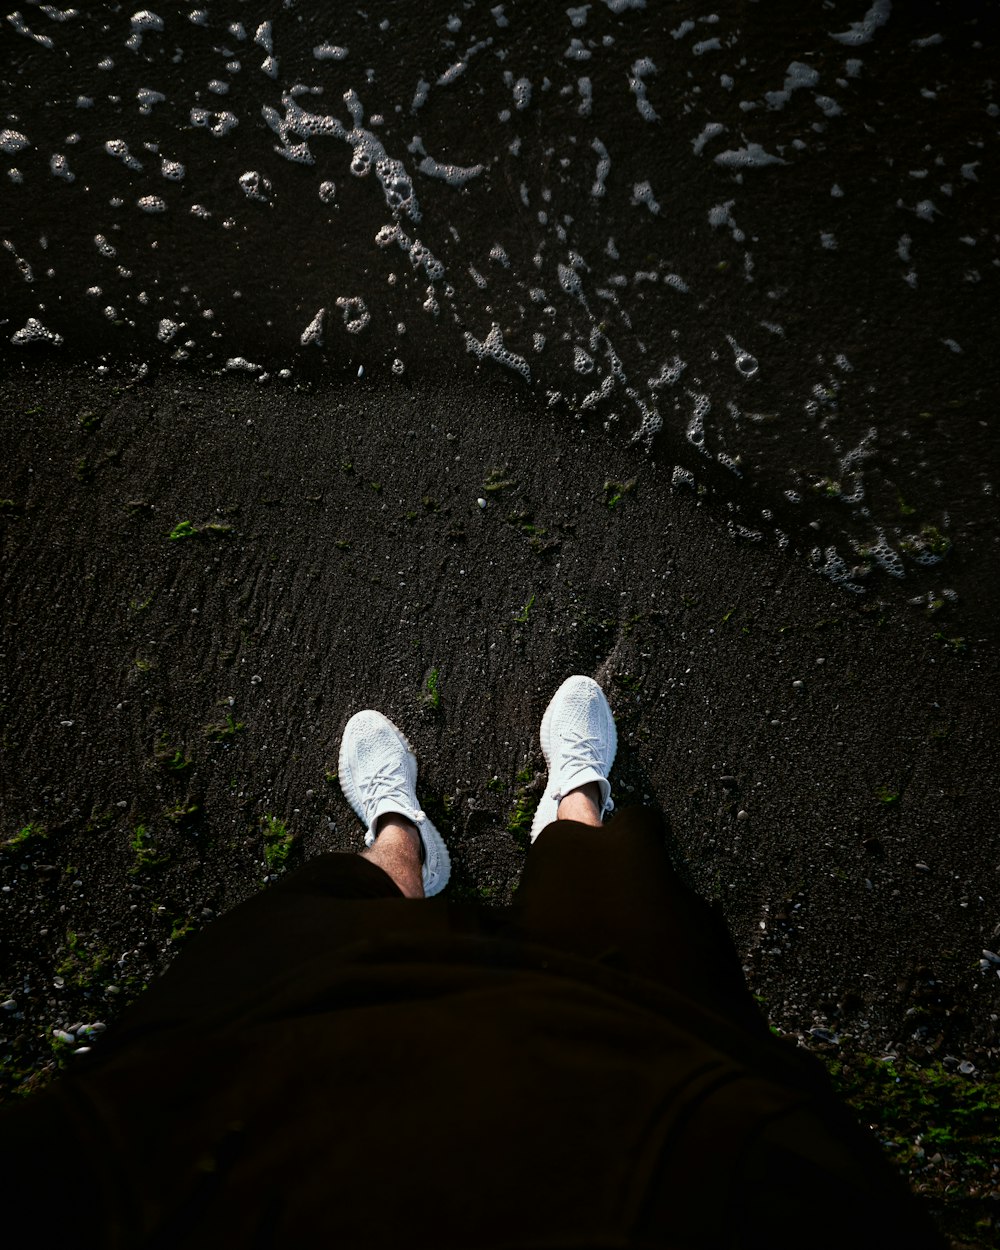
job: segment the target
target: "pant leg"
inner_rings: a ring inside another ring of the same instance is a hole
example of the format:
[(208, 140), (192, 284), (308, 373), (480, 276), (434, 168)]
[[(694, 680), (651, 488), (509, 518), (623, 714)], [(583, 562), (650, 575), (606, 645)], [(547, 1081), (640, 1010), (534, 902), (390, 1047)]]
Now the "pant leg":
[(683, 883), (671, 865), (666, 849), (667, 823), (657, 811), (635, 807), (621, 811), (605, 826), (598, 828), (571, 821), (557, 821), (544, 828), (529, 853), (514, 907), (513, 930), (522, 937), (590, 958), (657, 981), (756, 1031), (767, 1027), (745, 985), (741, 965), (722, 917)]
[(180, 952), (171, 965), (117, 1022), (112, 1037), (116, 1046), (148, 1031), (179, 1026), (217, 1010), (224, 998), (235, 1006), (258, 993), (260, 986), (293, 967), (303, 954), (343, 946), (363, 936), (365, 925), (373, 919), (371, 908), (377, 901), (383, 914), (387, 903), (394, 910), (411, 904), (384, 870), (357, 854), (329, 853), (320, 855), (212, 922)]

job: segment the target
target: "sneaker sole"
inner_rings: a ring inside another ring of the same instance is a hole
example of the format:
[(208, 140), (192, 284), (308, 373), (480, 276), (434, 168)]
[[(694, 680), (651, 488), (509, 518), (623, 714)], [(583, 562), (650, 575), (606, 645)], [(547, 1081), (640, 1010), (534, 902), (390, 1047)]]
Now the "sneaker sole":
[[(425, 862), (422, 868), (425, 897), (430, 897), (444, 889), (450, 877), (451, 865), (450, 857), (445, 843), (439, 832), (427, 817), (420, 824), (420, 833), (424, 844)], [(338, 776), (342, 792), (359, 819), (365, 824), (364, 811), (349, 765), (345, 737), (338, 756)], [(408, 739), (388, 718), (384, 718), (404, 745), (408, 755), (416, 764), (416, 758)]]

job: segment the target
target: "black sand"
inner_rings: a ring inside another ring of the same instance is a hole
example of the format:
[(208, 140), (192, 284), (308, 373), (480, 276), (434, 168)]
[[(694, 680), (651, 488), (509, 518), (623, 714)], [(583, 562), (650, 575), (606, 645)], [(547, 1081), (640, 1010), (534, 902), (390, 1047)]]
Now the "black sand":
[[(989, 1071), (997, 1058), (997, 977), (979, 971), (980, 948), (997, 946), (992, 648), (970, 637), (952, 643), (939, 625), (896, 603), (851, 597), (774, 553), (730, 538), (711, 505), (671, 491), (666, 473), (638, 452), (618, 452), (522, 407), (509, 390), (457, 386), (439, 393), (353, 388), (300, 393), (231, 380), (179, 378), (128, 388), (55, 371), (4, 385), (5, 440), (11, 449), (4, 475), (3, 818), (6, 838), (33, 824), (45, 829), (3, 854), (4, 989), (18, 1001), (7, 1031), (20, 1065), (38, 1065), (57, 1022), (113, 1016), (117, 1004), (170, 958), (171, 938), (262, 887), (264, 817), (277, 816), (296, 837), (288, 866), (322, 850), (359, 848), (360, 828), (332, 779), (342, 726), (355, 710), (374, 705), (406, 729), (421, 762), (421, 795), (445, 827), (456, 865), (452, 888), (503, 903), (526, 855), (512, 811), (541, 780), (537, 724), (551, 692), (569, 672), (589, 672), (605, 684), (622, 732), (614, 783), (619, 802), (658, 802), (671, 817), (677, 852), (699, 890), (721, 903), (755, 989), (775, 1026), (798, 1036), (819, 1025), (871, 1052), (959, 1057)], [(142, 825), (161, 864), (138, 872), (134, 836)], [(185, 520), (197, 534), (168, 538)]]

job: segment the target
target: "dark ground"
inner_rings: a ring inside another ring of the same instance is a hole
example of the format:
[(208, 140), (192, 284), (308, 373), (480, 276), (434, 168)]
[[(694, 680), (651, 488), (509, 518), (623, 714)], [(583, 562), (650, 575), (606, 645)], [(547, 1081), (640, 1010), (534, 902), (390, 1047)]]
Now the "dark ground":
[[(2, 382), (2, 751), (2, 959), (4, 1094), (37, 1084), (52, 1061), (73, 1062), (53, 1029), (113, 1018), (192, 930), (262, 887), (269, 817), (294, 834), (288, 868), (321, 851), (361, 848), (361, 829), (333, 777), (341, 731), (352, 712), (374, 705), (403, 727), (421, 760), (420, 792), (453, 849), (453, 892), (503, 903), (516, 885), (542, 765), (536, 726), (553, 689), (571, 672), (589, 672), (605, 685), (621, 731), (613, 787), (619, 803), (652, 801), (669, 814), (677, 857), (698, 889), (722, 905), (754, 991), (775, 1027), (848, 1068), (846, 1087), (877, 1067), (935, 1083), (892, 1149), (968, 1244), (988, 1245), (998, 1183), (989, 1147), (950, 1146), (932, 1132), (949, 1097), (996, 1098), (1000, 980), (979, 955), (999, 942), (994, 647), (956, 619), (925, 618), (902, 602), (841, 593), (790, 557), (731, 539), (713, 501), (670, 491), (668, 468), (525, 404), (514, 388), (457, 381), (447, 389), (334, 387), (304, 391), (181, 374), (138, 386), (52, 368)], [(891, 1086), (865, 1117), (891, 1140)], [(170, 540), (182, 521), (197, 532)]]

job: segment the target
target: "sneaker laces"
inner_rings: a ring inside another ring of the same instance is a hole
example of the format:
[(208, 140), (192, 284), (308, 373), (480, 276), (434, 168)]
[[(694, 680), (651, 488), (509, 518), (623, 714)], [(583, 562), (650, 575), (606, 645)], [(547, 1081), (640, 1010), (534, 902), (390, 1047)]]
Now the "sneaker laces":
[(569, 780), (583, 771), (592, 770), (604, 777), (605, 772), (601, 755), (602, 739), (598, 734), (588, 734), (568, 736), (564, 734), (560, 736), (565, 749), (560, 763), (559, 778)]
[(370, 778), (364, 803), (367, 823), (371, 825), (374, 812), (377, 806), (387, 800), (398, 801), (398, 811), (409, 818), (414, 819), (422, 815), (411, 794), (408, 780), (396, 761), (385, 761), (378, 767)]

